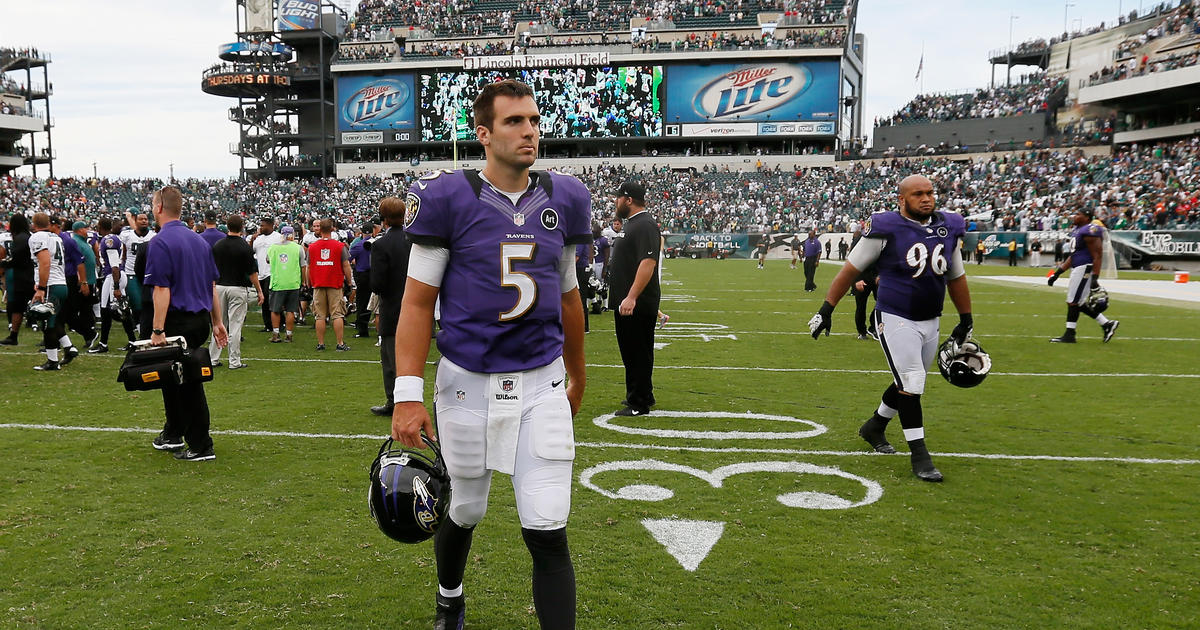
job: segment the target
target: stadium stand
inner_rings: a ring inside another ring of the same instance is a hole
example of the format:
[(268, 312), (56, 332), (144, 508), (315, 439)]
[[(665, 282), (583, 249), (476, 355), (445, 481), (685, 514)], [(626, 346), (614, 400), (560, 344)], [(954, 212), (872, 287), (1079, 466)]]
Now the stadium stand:
[(974, 118), (996, 118), (1048, 111), (1055, 92), (1065, 87), (1065, 79), (1041, 73), (1022, 76), (1020, 81), (1012, 85), (977, 90), (972, 93), (950, 94), (920, 94), (890, 117), (876, 121), (877, 125), (897, 125)]
[[(602, 164), (574, 172), (590, 188), (594, 199), (593, 220), (606, 221), (612, 215), (611, 191), (630, 176), (644, 180), (651, 195), (647, 203), (666, 231), (673, 233), (715, 232), (800, 231), (811, 227), (842, 232), (850, 223), (894, 206), (894, 184), (906, 175), (917, 172), (930, 175), (937, 186), (941, 207), (977, 218), (979, 229), (1054, 229), (1066, 226), (1074, 207), (1089, 206), (1114, 229), (1200, 229), (1200, 137), (1172, 142), (1087, 153), (1081, 150), (1016, 152), (963, 160), (932, 158), (844, 162), (839, 169), (738, 169), (722, 166), (693, 170), (658, 165), (640, 170)], [(354, 226), (375, 214), (380, 197), (403, 194), (420, 173), (415, 171), (400, 177), (263, 181), (219, 180), (179, 180), (188, 211), (197, 214), (209, 209), (252, 217), (271, 215), (289, 223), (304, 224), (312, 217), (332, 217), (344, 226)], [(163, 183), (155, 180), (104, 180), (11, 178), (0, 180), (0, 206), (19, 212), (52, 207), (60, 215), (92, 218), (148, 207), (150, 193)]]
[(758, 26), (758, 13), (777, 12), (782, 15), (780, 26), (816, 24), (833, 24), (845, 21), (851, 3), (846, 0), (738, 0), (734, 2), (714, 2), (707, 0), (616, 1), (612, 0), (453, 0), (426, 2), (400, 2), (396, 0), (363, 0), (352, 20), (346, 41), (390, 39), (389, 30), (419, 27), (440, 38), (469, 37), (488, 35), (512, 36), (517, 25), (531, 24), (549, 28), (557, 32), (629, 32), (631, 20), (642, 17), (655, 27), (700, 31), (725, 28)]

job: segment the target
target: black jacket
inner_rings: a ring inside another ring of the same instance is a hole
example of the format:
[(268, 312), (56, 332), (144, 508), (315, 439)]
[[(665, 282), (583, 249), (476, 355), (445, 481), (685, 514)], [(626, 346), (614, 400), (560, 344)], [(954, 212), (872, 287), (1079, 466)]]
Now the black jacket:
[(380, 238), (370, 245), (371, 259), (370, 280), (372, 291), (380, 296), (378, 329), (384, 337), (394, 335), (400, 312), (407, 277), (411, 244), (400, 227), (392, 227)]

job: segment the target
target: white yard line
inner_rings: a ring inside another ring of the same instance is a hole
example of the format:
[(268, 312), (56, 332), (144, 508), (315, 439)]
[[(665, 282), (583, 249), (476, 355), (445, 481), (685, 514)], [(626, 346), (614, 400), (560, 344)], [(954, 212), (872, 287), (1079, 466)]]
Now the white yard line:
[[(760, 448), (671, 446), (662, 445), (597, 442), (577, 442), (577, 447), (603, 449), (616, 448), (636, 450), (651, 450), (719, 453), (750, 453), (780, 455), (845, 456), (858, 457), (862, 456), (879, 457), (885, 456), (867, 451), (850, 451)], [(1032, 461), (1092, 462), (1187, 465), (1200, 465), (1200, 459), (1172, 459), (1150, 458), (999, 454), (975, 453), (950, 453), (936, 452), (937, 457), (998, 460)], [(379, 434), (352, 434), (227, 430), (212, 430), (212, 435), (348, 440), (383, 440), (386, 436)], [(114, 433), (156, 434), (161, 430), (152, 428), (79, 426), (44, 424), (2, 423), (0, 429)], [(895, 456), (902, 456), (906, 453), (899, 453)]]

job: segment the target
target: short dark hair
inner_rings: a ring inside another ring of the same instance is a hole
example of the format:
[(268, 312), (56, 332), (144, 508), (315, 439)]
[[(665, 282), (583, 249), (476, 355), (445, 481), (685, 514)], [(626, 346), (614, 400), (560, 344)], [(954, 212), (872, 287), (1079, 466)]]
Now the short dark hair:
[(111, 218), (107, 217), (101, 217), (97, 223), (97, 228), (103, 231), (108, 232), (112, 230), (113, 223)]
[(241, 216), (233, 215), (227, 219), (226, 223), (228, 232), (233, 233), (240, 233), (244, 226), (244, 220)]
[(205, 222), (216, 223), (217, 219), (217, 214), (214, 210), (209, 210), (204, 213), (204, 218)]
[(506, 79), (501, 81), (490, 83), (483, 88), (475, 100), (473, 106), (473, 120), (476, 127), (483, 126), (491, 131), (495, 116), (494, 103), (495, 98), (502, 95), (514, 98), (532, 97), (534, 94), (532, 90), (527, 84), (511, 79)]
[(403, 224), (406, 208), (406, 202), (398, 197), (390, 196), (384, 198), (380, 201), (379, 210), (385, 222), (392, 227), (399, 226)]

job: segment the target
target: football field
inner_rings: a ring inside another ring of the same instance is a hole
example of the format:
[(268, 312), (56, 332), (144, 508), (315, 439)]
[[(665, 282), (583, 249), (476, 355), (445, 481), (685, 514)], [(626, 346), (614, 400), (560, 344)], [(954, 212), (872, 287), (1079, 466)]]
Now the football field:
[[(820, 266), (817, 293), (803, 293), (803, 272), (774, 259), (760, 272), (750, 260), (668, 260), (665, 266), (662, 309), (672, 318), (656, 339), (656, 411), (648, 417), (613, 418), (625, 391), (610, 312), (590, 319), (587, 394), (575, 424), (577, 447), (570, 538), (578, 584), (578, 627), (626, 629), (926, 628), (1200, 628), (1200, 551), (1200, 425), (1193, 402), (1200, 391), (1200, 305), (1113, 294), (1108, 316), (1122, 322), (1115, 338), (1105, 345), (1095, 322), (1082, 317), (1078, 345), (1046, 343), (1063, 332), (1065, 280), (1055, 287), (988, 280), (987, 275), (1044, 275), (1044, 271), (968, 265), (977, 338), (993, 359), (993, 373), (977, 389), (955, 389), (932, 370), (923, 401), (928, 444), (945, 483), (923, 483), (912, 475), (898, 420), (887, 431), (899, 455), (874, 455), (856, 433), (891, 379), (878, 343), (854, 338), (852, 297), (838, 305), (830, 338), (810, 339), (806, 328), (838, 266)], [(383, 400), (374, 339), (349, 339), (351, 352), (315, 352), (311, 325), (297, 330), (297, 343), (272, 345), (250, 324), (243, 352), (248, 370), (218, 372), (208, 387), (217, 460), (183, 464), (149, 446), (162, 423), (162, 398), (155, 392), (128, 393), (114, 381), (121, 353), (82, 357), (59, 373), (35, 373), (37, 334), (24, 330), (20, 346), (0, 350), (0, 592), (0, 628), (429, 628), (436, 586), (432, 543), (402, 546), (378, 532), (366, 506), (367, 470), (390, 423), (367, 412)], [(488, 515), (476, 531), (465, 583), (469, 629), (535, 629), (526, 553), (508, 479), (495, 476)], [(1121, 279), (1170, 282), (1166, 274), (1121, 272)], [(943, 339), (958, 320), (948, 300)]]

